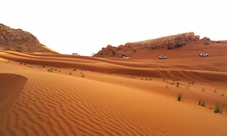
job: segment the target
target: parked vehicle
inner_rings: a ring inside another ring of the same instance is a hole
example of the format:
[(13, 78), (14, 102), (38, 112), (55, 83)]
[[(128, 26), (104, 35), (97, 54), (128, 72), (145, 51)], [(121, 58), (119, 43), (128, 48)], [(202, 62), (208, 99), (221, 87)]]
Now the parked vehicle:
[(79, 56), (79, 54), (77, 53), (72, 53), (73, 56)]
[(167, 59), (167, 56), (162, 55), (158, 57), (160, 58), (158, 59)]
[(131, 57), (124, 55), (122, 55), (122, 58), (125, 59), (129, 59)]
[(206, 57), (210, 55), (207, 53), (200, 53), (199, 56), (202, 57)]

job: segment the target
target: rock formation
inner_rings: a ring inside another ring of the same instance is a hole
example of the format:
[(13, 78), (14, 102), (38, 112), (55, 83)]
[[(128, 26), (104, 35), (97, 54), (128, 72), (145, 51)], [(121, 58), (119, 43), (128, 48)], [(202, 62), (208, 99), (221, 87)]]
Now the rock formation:
[(154, 39), (147, 40), (135, 42), (129, 42), (124, 45), (120, 45), (117, 47), (116, 47), (109, 45), (108, 44), (106, 48), (104, 48), (94, 55), (92, 56), (101, 57), (119, 57), (123, 54), (129, 53), (131, 54), (140, 50), (145, 50), (164, 49), (170, 50), (172, 49), (179, 48), (186, 45), (192, 44), (201, 43), (205, 45), (208, 45), (213, 42), (207, 37), (205, 37), (201, 39), (199, 35), (195, 35), (194, 32), (187, 32), (189, 33), (184, 33), (175, 35), (167, 36)]
[(13, 51), (30, 53), (33, 52), (54, 52), (49, 50), (43, 45), (39, 41), (35, 36), (28, 32), (24, 31), (21, 29), (13, 29), (3, 24), (0, 24), (0, 49), (5, 50), (9, 50)]

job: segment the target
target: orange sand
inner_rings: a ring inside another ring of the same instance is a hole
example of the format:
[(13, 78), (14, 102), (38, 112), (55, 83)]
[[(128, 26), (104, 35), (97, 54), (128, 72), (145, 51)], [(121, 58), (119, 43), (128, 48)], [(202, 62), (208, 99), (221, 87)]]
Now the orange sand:
[[(216, 135), (223, 136), (227, 135), (227, 88), (227, 54), (219, 53), (217, 47), (209, 46), (207, 51), (211, 56), (202, 58), (198, 57), (198, 53), (203, 47), (190, 48), (186, 47), (169, 51), (165, 50), (155, 50), (151, 52), (150, 59), (140, 59), (147, 51), (142, 52), (136, 56), (132, 56), (130, 60), (124, 60), (120, 58), (102, 58), (66, 55), (54, 54), (27, 54), (12, 52), (0, 52), (0, 59), (0, 136), (7, 136), (69, 136), (96, 135), (100, 136), (119, 135), (127, 135), (131, 136), (145, 135), (192, 136), (212, 136)], [(214, 113), (214, 109), (216, 104), (225, 106), (221, 114)], [(157, 55), (161, 53), (168, 56), (168, 60), (158, 60)], [(183, 98), (181, 102), (176, 100), (179, 92), (183, 93)], [(198, 105), (199, 100), (206, 101), (206, 107)], [(227, 53), (227, 48), (221, 46), (219, 52), (223, 51)], [(177, 82), (180, 83), (179, 87), (175, 87)], [(194, 84), (188, 84), (194, 82)]]

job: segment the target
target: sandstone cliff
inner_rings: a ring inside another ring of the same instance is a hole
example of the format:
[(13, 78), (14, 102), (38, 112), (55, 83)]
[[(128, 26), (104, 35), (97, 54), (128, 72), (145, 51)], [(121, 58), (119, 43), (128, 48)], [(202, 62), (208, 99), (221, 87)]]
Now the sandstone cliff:
[(28, 32), (24, 31), (21, 29), (14, 29), (7, 26), (3, 24), (0, 24), (0, 49), (3, 50), (9, 50), (13, 51), (29, 53), (34, 52), (54, 52), (50, 50), (46, 48), (45, 47), (45, 46), (39, 42), (39, 41), (35, 36)]
[(208, 45), (214, 43), (214, 41), (211, 41), (210, 38), (206, 37), (205, 37), (201, 39), (199, 35), (195, 35), (194, 32), (188, 32), (190, 33), (185, 33), (174, 35), (162, 37), (154, 39), (147, 40), (135, 42), (129, 42), (124, 45), (120, 45), (117, 47), (115, 47), (111, 45), (107, 45), (107, 47), (102, 48), (98, 53), (93, 56), (100, 57), (120, 57), (124, 54), (132, 54), (138, 51), (143, 50), (149, 50), (162, 49), (171, 50), (176, 48), (180, 48), (186, 45), (199, 44)]

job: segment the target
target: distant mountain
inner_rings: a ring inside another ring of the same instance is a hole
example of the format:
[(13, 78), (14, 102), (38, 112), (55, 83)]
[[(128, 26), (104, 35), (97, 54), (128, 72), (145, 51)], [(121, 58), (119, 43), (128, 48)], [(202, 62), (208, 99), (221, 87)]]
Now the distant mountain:
[(183, 47), (183, 46), (187, 45), (198, 44), (209, 45), (215, 43), (224, 43), (227, 41), (211, 41), (210, 38), (206, 37), (205, 37), (201, 39), (199, 35), (195, 35), (194, 32), (187, 32), (189, 33), (185, 33), (168, 36), (158, 38), (135, 42), (129, 42), (124, 45), (120, 45), (117, 47), (115, 47), (111, 45), (107, 45), (107, 47), (102, 48), (99, 52), (92, 56), (101, 57), (121, 57), (123, 54), (130, 55), (134, 54), (139, 51), (144, 50), (148, 50), (163, 49), (170, 50)]
[(21, 29), (14, 29), (9, 27), (5, 25), (0, 23), (0, 49), (8, 51), (6, 50), (21, 52), (29, 53), (36, 52), (48, 52), (55, 53), (57, 52), (53, 51), (44, 45), (40, 43), (38, 39), (35, 36), (28, 32), (24, 31)]

